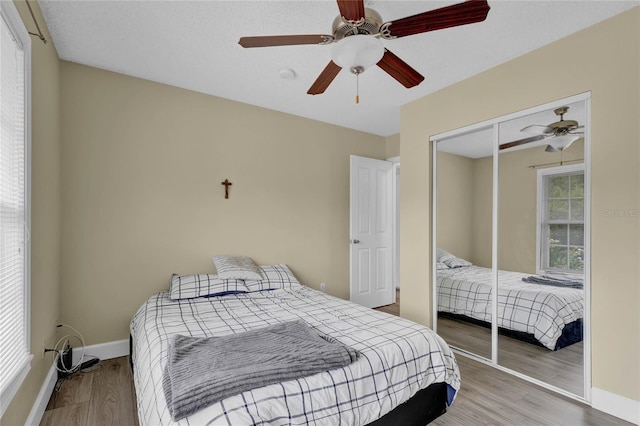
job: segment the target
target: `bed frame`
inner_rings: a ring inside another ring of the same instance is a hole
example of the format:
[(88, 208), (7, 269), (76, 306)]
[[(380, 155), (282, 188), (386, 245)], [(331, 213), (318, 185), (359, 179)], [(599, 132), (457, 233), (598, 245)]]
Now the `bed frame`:
[(369, 424), (369, 426), (423, 426), (431, 422), (446, 412), (447, 402), (447, 385), (444, 383), (434, 383), (428, 387), (417, 392), (412, 398), (377, 420)]
[[(583, 321), (580, 319), (565, 325), (563, 329), (562, 334), (558, 339), (555, 347), (554, 352), (565, 347), (583, 340)], [(519, 331), (510, 330), (502, 327), (498, 327), (498, 334), (513, 338), (542, 347), (549, 350), (536, 339), (533, 334)], [(438, 317), (447, 318), (466, 322), (482, 326), (489, 329), (492, 327), (491, 323), (473, 318), (463, 315), (444, 312), (438, 312)]]

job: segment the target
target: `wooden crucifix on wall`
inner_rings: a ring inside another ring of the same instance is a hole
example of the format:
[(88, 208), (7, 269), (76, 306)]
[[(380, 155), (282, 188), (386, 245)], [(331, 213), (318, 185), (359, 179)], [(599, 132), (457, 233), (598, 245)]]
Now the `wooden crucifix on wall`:
[(227, 179), (220, 183), (225, 186), (225, 199), (228, 199), (229, 197), (229, 186), (230, 186), (233, 184)]

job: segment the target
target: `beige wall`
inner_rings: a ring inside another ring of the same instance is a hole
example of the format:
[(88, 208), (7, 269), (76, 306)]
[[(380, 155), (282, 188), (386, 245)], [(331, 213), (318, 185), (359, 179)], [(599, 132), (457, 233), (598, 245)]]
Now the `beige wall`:
[(478, 266), (492, 268), (492, 228), (493, 192), (493, 157), (486, 157), (473, 160), (473, 212), (472, 216), (471, 255), (469, 261)]
[[(59, 75), (59, 60), (37, 3), (30, 3), (47, 40), (47, 44), (43, 44), (37, 37), (31, 37), (32, 55), (32, 96), (31, 100), (32, 120), (32, 190), (31, 235), (31, 350), (34, 355), (29, 374), (0, 421), (3, 426), (23, 425), (52, 363), (52, 355), (42, 359), (45, 340), (50, 347), (55, 343), (55, 325), (58, 320), (60, 245), (61, 208), (60, 201), (60, 145), (59, 102), (60, 98)], [(16, 5), (28, 30), (32, 29), (34, 24), (26, 4), (22, 1), (15, 1)]]
[(437, 213), (438, 217), (437, 246), (452, 253), (457, 256), (471, 261), (472, 253), (472, 241), (470, 237), (472, 233), (473, 203), (473, 169), (474, 160), (466, 157), (440, 151), (437, 154)]
[(640, 397), (640, 289), (638, 285), (640, 281), (640, 218), (634, 215), (610, 216), (609, 211), (634, 211), (640, 207), (640, 128), (637, 123), (640, 112), (640, 7), (629, 11), (566, 38), (404, 106), (401, 112), (401, 141), (403, 178), (401, 189), (401, 275), (403, 279), (402, 315), (425, 324), (431, 323), (431, 300), (429, 260), (431, 240), (429, 198), (430, 187), (429, 136), (465, 126), (587, 91), (592, 92), (592, 163), (592, 368), (593, 386), (638, 401)]
[(438, 246), (476, 265), (484, 267), (491, 267), (492, 241), (491, 229), (492, 225), (492, 192), (493, 188), (492, 157), (474, 159), (439, 151), (437, 156), (438, 168), (437, 200), (438, 206)]
[(390, 158), (400, 156), (400, 133), (395, 135), (389, 136), (386, 139), (386, 158)]
[[(167, 287), (171, 273), (214, 272), (211, 256), (218, 254), (249, 255), (262, 264), (287, 263), (302, 282), (316, 288), (325, 281), (328, 294), (349, 298), (349, 158), (351, 154), (383, 159), (387, 156), (385, 138), (80, 65), (62, 61), (63, 197), (63, 239), (61, 319), (81, 329), (89, 345), (127, 338), (130, 319), (145, 298)], [(224, 188), (220, 183), (227, 178), (232, 182), (229, 199), (224, 199)]]

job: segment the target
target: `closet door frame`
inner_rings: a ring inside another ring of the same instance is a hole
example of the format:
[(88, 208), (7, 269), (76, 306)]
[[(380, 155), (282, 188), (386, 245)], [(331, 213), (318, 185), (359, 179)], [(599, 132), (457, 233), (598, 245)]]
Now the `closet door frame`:
[[(438, 217), (437, 212), (437, 144), (442, 141), (465, 134), (492, 127), (493, 131), (493, 167), (492, 234), (492, 273), (493, 277), (491, 341), (491, 360), (455, 347), (451, 348), (457, 354), (468, 357), (573, 399), (591, 404), (591, 253), (591, 133), (590, 129), (591, 115), (591, 91), (579, 94), (482, 122), (434, 135), (429, 138), (432, 162), (431, 206), (432, 230), (431, 261), (432, 319), (433, 331), (438, 332), (437, 272), (436, 263)], [(498, 212), (499, 132), (500, 124), (510, 120), (545, 111), (576, 102), (584, 102), (586, 120), (584, 126), (585, 216), (584, 303), (583, 332), (583, 380), (584, 386), (583, 397), (498, 364), (498, 326), (496, 321), (498, 310), (497, 302), (498, 262)]]

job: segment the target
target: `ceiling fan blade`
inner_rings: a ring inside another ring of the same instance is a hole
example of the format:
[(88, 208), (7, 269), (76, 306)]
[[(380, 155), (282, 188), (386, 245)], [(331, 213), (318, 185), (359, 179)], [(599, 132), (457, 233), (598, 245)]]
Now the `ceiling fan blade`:
[(338, 7), (340, 11), (342, 17), (349, 21), (357, 21), (365, 17), (364, 0), (337, 0)]
[(533, 133), (545, 135), (550, 135), (554, 133), (554, 128), (548, 126), (538, 125), (532, 125), (524, 127), (521, 131), (522, 132)]
[(332, 61), (327, 65), (315, 81), (307, 92), (309, 94), (314, 95), (323, 93), (335, 78), (342, 68), (336, 64)]
[(490, 8), (486, 0), (470, 0), (465, 2), (425, 12), (408, 17), (386, 23), (381, 27), (387, 27), (391, 37), (402, 37), (446, 28), (479, 22), (484, 21)]
[(333, 41), (333, 36), (318, 34), (308, 35), (281, 35), (263, 36), (241, 37), (238, 43), (245, 48), (277, 46), (299, 45), (318, 44), (326, 44)]
[(525, 144), (545, 139), (545, 136), (541, 135), (537, 135), (539, 136), (534, 136), (514, 141), (502, 144), (499, 147), (500, 150), (506, 149)]
[(385, 48), (385, 52), (382, 59), (377, 64), (377, 65), (400, 83), (407, 88), (413, 87), (421, 83), (424, 79), (424, 77), (409, 65), (397, 56)]

